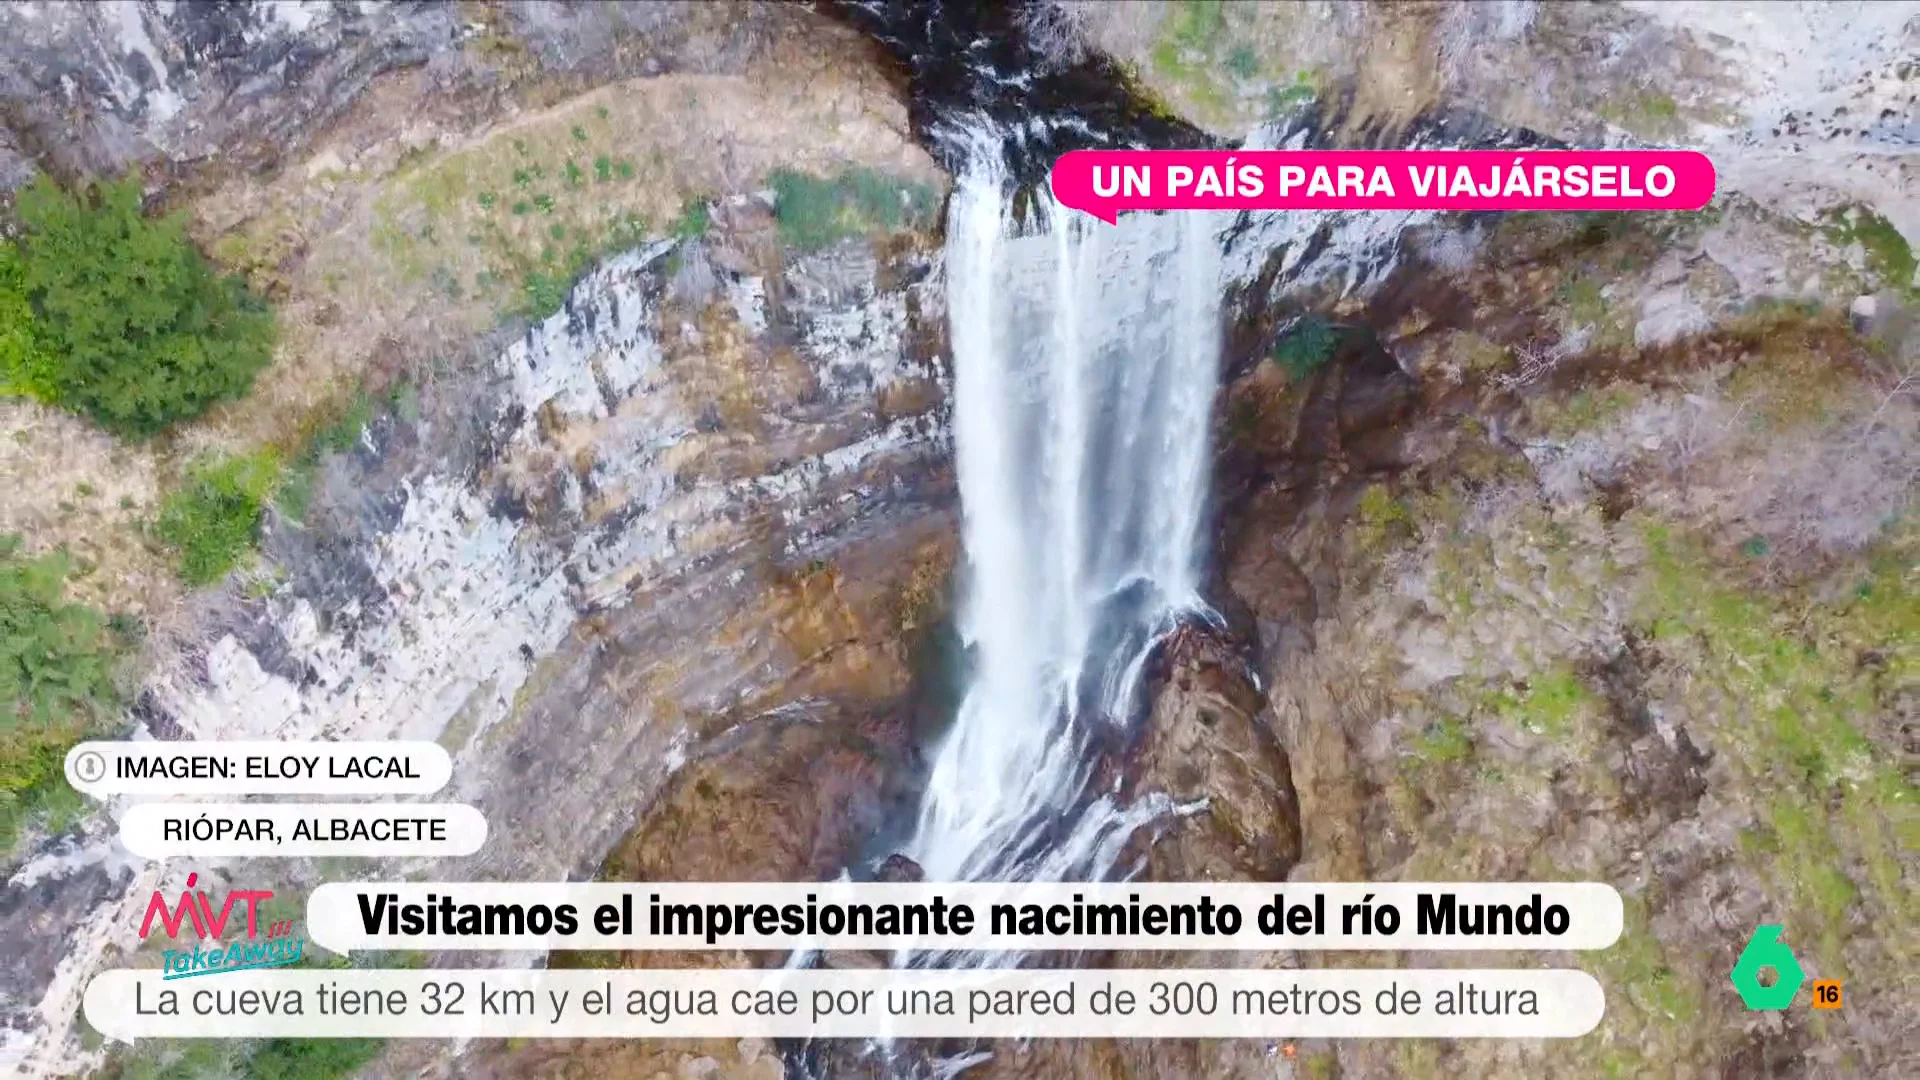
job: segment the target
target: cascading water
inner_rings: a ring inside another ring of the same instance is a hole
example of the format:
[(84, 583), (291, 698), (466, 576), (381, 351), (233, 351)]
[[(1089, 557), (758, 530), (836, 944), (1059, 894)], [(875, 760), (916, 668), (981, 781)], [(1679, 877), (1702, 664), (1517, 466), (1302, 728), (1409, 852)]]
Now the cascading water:
[(996, 134), (971, 137), (949, 210), (946, 273), (955, 373), (954, 424), (967, 567), (959, 630), (973, 657), (973, 675), (951, 730), (937, 750), (910, 851), (930, 880), (1093, 880), (1109, 875), (1133, 831), (1169, 808), (1163, 798), (1123, 807), (1110, 792), (1092, 790), (1098, 737), (1134, 718), (1150, 648), (1180, 617), (1203, 613), (1197, 547), (1206, 503), (1210, 416), (1219, 368), (1221, 253), (1210, 214), (1129, 215), (1116, 227), (1097, 223), (1036, 194), (1029, 223), (1014, 219), (1015, 193)]

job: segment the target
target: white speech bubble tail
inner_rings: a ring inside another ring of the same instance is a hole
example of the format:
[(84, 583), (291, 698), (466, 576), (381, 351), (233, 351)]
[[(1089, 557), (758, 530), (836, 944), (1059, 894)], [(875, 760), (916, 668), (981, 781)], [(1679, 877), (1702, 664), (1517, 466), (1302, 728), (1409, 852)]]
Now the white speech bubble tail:
[(81, 1015), (83, 1022), (110, 1044), (134, 1045), (136, 1040), (130, 1033), (121, 1027), (118, 1021), (131, 1010), (133, 984), (128, 979), (134, 972), (122, 970), (114, 970), (99, 974), (88, 985), (83, 995)]
[(350, 958), (355, 928), (352, 921), (357, 918), (357, 885), (345, 882), (329, 882), (318, 885), (306, 898), (305, 929), (308, 940), (315, 945), (342, 958)]

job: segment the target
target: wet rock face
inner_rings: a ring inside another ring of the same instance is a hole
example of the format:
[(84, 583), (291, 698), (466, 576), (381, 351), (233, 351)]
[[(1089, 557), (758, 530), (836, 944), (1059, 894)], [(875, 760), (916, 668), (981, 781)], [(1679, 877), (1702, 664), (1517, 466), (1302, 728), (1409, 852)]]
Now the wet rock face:
[(1300, 855), (1301, 823), (1287, 756), (1270, 727), (1271, 719), (1244, 656), (1217, 632), (1191, 624), (1177, 631), (1165, 647), (1166, 676), (1156, 693), (1143, 744), (1131, 766), (1130, 784), (1137, 793), (1159, 791), (1186, 808), (1166, 824), (1146, 854), (1144, 879), (1163, 881), (1283, 881)]
[(601, 876), (610, 881), (799, 881), (831, 878), (856, 858), (860, 845), (904, 800), (894, 781), (905, 773), (906, 728), (898, 715), (857, 716), (829, 705), (801, 703), (741, 724), (684, 767), (642, 816), (640, 824), (609, 857)]
[(1132, 90), (1121, 68), (1108, 56), (1084, 51), (1070, 56), (1051, 53), (1035, 39), (1035, 17), (1046, 14), (1047, 4), (1015, 5), (956, 3), (949, 0), (899, 0), (884, 5), (838, 0), (825, 6), (827, 12), (874, 37), (906, 71), (913, 128), (951, 170), (959, 168), (968, 149), (961, 128), (984, 119), (1024, 134), (1005, 147), (1010, 173), (1021, 185), (1040, 185), (1057, 156), (1074, 149), (1129, 146), (1192, 147), (1208, 144), (1206, 135)]

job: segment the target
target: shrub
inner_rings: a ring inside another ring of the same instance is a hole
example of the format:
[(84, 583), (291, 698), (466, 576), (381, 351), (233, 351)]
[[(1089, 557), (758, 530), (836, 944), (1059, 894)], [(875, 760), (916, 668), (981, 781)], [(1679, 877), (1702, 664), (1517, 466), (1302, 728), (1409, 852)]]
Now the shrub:
[(206, 585), (219, 579), (232, 569), (258, 541), (264, 510), (281, 477), (280, 461), (268, 451), (257, 454), (203, 459), (190, 468), (185, 482), (165, 497), (154, 532), (177, 555), (179, 576), (189, 585)]
[(712, 225), (711, 213), (708, 202), (704, 198), (692, 197), (683, 202), (681, 212), (669, 225), (669, 232), (678, 239), (685, 240), (697, 239), (705, 234)]
[(385, 1042), (377, 1039), (270, 1039), (253, 1041), (148, 1039), (121, 1049), (96, 1075), (112, 1080), (239, 1080), (337, 1080), (354, 1075), (377, 1057)]
[(64, 778), (64, 757), (69, 747), (106, 727), (117, 709), (117, 696), (112, 677), (120, 646), (100, 612), (86, 605), (66, 602), (62, 593), (69, 566), (64, 556), (56, 554), (29, 559), (18, 554), (18, 537), (0, 537), (0, 850), (10, 849), (21, 827), (67, 790)]
[(847, 238), (875, 232), (921, 227), (931, 221), (936, 210), (933, 189), (925, 185), (901, 182), (869, 169), (848, 169), (831, 179), (780, 168), (769, 175), (769, 183), (775, 194), (775, 216), (781, 238), (787, 245), (804, 252), (817, 250)]
[(1337, 349), (1339, 338), (1337, 329), (1323, 317), (1316, 315), (1307, 315), (1299, 318), (1279, 337), (1270, 355), (1272, 360), (1281, 366), (1294, 381), (1302, 380), (1329, 360)]
[(397, 412), (410, 394), (418, 394), (408, 383), (395, 384), (384, 401), (377, 403), (362, 385), (314, 416), (314, 425), (301, 441), (299, 450), (290, 452), (290, 459), (280, 473), (272, 494), (273, 504), (280, 517), (297, 522), (306, 518), (322, 459), (328, 454), (348, 452), (359, 444), (368, 426), (374, 422), (377, 408), (393, 407)]
[(57, 396), (57, 368), (43, 338), (27, 294), (25, 268), (18, 251), (12, 244), (0, 242), (0, 393), (30, 396), (47, 401)]
[(256, 1045), (247, 1063), (249, 1075), (259, 1080), (330, 1080), (355, 1074), (378, 1055), (384, 1044), (382, 1040), (365, 1038), (349, 1039), (268, 1039)]
[[(272, 313), (237, 277), (217, 273), (188, 241), (182, 215), (144, 218), (136, 179), (94, 185), (84, 197), (68, 194), (43, 175), (19, 193), (15, 211), (25, 231), (16, 250), (0, 262), (14, 262), (18, 269), (0, 272), (0, 316), (8, 319), (5, 380), (9, 389), (84, 413), (115, 434), (145, 437), (202, 412), (212, 403), (242, 395), (269, 359), (273, 337)], [(42, 353), (15, 360), (23, 300)], [(10, 290), (4, 280), (10, 272), (17, 280)]]

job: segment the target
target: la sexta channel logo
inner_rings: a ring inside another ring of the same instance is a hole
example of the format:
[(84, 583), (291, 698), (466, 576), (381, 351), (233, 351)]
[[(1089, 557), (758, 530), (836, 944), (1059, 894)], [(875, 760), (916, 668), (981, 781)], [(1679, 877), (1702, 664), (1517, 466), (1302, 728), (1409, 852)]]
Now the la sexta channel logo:
[[(270, 890), (229, 890), (217, 905), (206, 890), (196, 888), (199, 874), (190, 872), (183, 890), (170, 908), (164, 894), (156, 889), (152, 894), (139, 930), (142, 941), (154, 932), (156, 919), (168, 938), (178, 942), (182, 931), (189, 928), (197, 941), (191, 949), (173, 948), (162, 950), (164, 978), (171, 979), (295, 964), (303, 957), (305, 938), (294, 934), (292, 919), (262, 923), (260, 906), (275, 896)], [(237, 935), (236, 906), (245, 905), (245, 938), (224, 944), (230, 925)]]
[[(1807, 980), (1804, 970), (1788, 945), (1781, 939), (1785, 927), (1780, 924), (1766, 924), (1758, 926), (1747, 942), (1729, 976), (1734, 988), (1749, 1011), (1780, 1011), (1791, 1007), (1800, 988)], [(1816, 1009), (1835, 1009), (1843, 1006), (1843, 989), (1840, 980), (1813, 980), (1812, 1007)], [(1770, 979), (1762, 976), (1770, 971)]]

